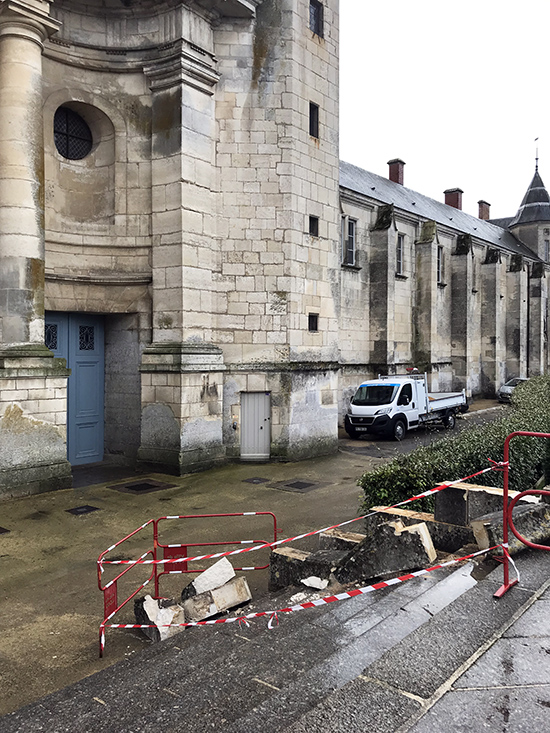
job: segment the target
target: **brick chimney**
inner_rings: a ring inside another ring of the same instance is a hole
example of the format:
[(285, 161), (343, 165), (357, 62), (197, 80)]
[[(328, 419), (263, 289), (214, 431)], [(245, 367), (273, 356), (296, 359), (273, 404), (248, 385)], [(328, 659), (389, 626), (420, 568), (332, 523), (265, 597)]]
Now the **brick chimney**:
[(490, 220), (490, 204), (483, 200), (478, 200), (479, 211), (478, 218), (482, 220)]
[(453, 189), (448, 189), (444, 191), (445, 199), (445, 204), (453, 207), (457, 209), (462, 210), (462, 197), (463, 191), (459, 188), (455, 188)]
[(403, 185), (404, 183), (404, 170), (405, 162), (400, 159), (393, 159), (388, 161), (389, 169), (389, 179), (393, 182)]

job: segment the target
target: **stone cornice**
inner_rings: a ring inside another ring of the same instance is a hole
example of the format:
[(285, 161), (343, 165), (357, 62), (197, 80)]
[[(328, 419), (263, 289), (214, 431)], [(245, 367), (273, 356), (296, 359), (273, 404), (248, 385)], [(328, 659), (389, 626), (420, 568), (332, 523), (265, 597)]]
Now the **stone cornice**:
[(152, 275), (144, 273), (119, 273), (78, 275), (68, 274), (50, 273), (46, 272), (45, 277), (46, 281), (59, 281), (83, 284), (133, 285), (151, 284), (152, 280)]
[(212, 57), (208, 57), (210, 62), (199, 59), (197, 54), (187, 43), (182, 42), (177, 54), (172, 54), (168, 57), (144, 67), (143, 71), (150, 81), (151, 90), (157, 91), (174, 87), (180, 85), (189, 85), (212, 96), (213, 88), (217, 83), (220, 77), (219, 73), (212, 67), (216, 60)]
[[(19, 27), (22, 31), (27, 28), (38, 33), (42, 41), (57, 32), (61, 26), (60, 22), (50, 17), (49, 13), (51, 4), (50, 0), (0, 0), (0, 36), (6, 35), (21, 34), (16, 31)], [(29, 40), (37, 41), (37, 39), (30, 36)]]

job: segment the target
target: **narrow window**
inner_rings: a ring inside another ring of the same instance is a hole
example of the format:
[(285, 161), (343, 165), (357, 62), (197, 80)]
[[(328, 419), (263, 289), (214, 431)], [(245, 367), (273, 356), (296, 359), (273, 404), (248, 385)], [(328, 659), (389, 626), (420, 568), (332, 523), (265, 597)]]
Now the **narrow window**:
[(311, 332), (318, 332), (318, 314), (314, 313), (309, 313), (308, 316), (308, 331)]
[(356, 220), (355, 220), (345, 216), (342, 219), (342, 260), (343, 264), (351, 265), (355, 265), (356, 235)]
[(546, 239), (544, 241), (544, 258), (547, 263), (550, 259), (550, 240)]
[(310, 0), (309, 25), (311, 31), (320, 37), (323, 37), (323, 4), (317, 0)]
[(311, 236), (318, 237), (319, 235), (319, 217), (315, 216), (309, 216), (309, 233)]
[(319, 106), (311, 101), (309, 107), (309, 133), (311, 137), (319, 138)]
[(438, 246), (437, 251), (437, 284), (444, 284), (444, 269), (443, 250), (443, 246)]
[(396, 275), (403, 275), (404, 271), (404, 235), (398, 233), (397, 237), (396, 254)]

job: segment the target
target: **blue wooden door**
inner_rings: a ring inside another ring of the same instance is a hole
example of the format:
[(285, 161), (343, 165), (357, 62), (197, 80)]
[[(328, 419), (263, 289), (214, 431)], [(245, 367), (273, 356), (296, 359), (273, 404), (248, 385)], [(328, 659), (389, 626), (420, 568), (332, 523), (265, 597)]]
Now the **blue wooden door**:
[(56, 355), (67, 360), (67, 367), (72, 370), (68, 380), (67, 421), (67, 434), (68, 460), (73, 466), (102, 461), (104, 450), (104, 338), (103, 317), (74, 313), (46, 313), (46, 344)]

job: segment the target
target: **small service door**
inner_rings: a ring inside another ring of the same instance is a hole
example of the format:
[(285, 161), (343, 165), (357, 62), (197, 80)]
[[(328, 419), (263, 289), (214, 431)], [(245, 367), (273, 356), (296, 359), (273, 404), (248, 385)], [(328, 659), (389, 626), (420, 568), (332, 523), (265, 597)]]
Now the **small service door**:
[(247, 461), (264, 461), (270, 459), (271, 429), (271, 393), (259, 392), (241, 392), (241, 459)]

